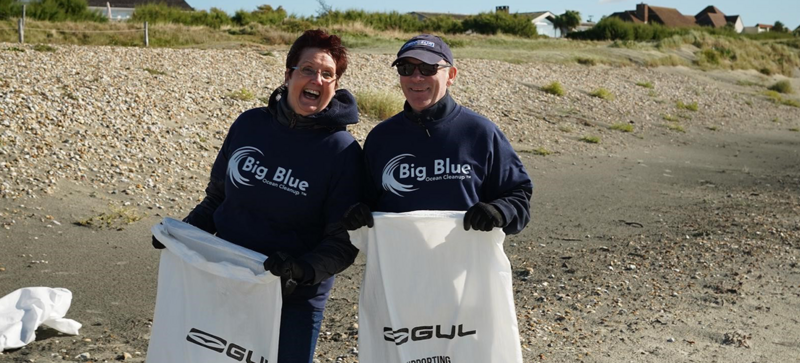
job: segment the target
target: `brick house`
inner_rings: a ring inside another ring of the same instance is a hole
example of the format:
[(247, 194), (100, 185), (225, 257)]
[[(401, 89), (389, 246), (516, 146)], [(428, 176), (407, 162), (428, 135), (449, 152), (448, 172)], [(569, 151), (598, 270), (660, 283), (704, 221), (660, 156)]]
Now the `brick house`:
[(636, 5), (636, 10), (624, 11), (611, 14), (610, 17), (616, 17), (624, 21), (642, 24), (650, 24), (655, 23), (670, 27), (676, 27), (707, 26), (720, 28), (730, 24), (737, 32), (741, 32), (744, 28), (742, 20), (739, 15), (728, 16), (714, 6), (708, 6), (696, 15), (684, 15), (674, 8), (651, 6), (645, 3), (641, 3)]

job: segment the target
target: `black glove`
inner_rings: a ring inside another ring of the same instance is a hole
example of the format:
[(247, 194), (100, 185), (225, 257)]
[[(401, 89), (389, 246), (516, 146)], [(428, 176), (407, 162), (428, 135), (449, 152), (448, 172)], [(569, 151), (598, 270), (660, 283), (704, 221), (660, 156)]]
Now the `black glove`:
[(364, 226), (368, 226), (370, 228), (374, 226), (374, 220), (370, 209), (365, 203), (356, 203), (349, 208), (344, 214), (341, 223), (347, 230), (356, 230)]
[(152, 236), (152, 246), (156, 249), (160, 250), (165, 248), (165, 246), (160, 242), (158, 240), (155, 236)]
[(478, 202), (467, 210), (463, 221), (465, 230), (468, 231), (471, 229), (489, 232), (495, 227), (501, 227), (505, 224), (503, 215), (498, 208), (490, 204), (482, 202)]
[(305, 276), (305, 272), (303, 268), (293, 257), (286, 253), (278, 251), (269, 256), (264, 262), (264, 266), (265, 270), (270, 271), (272, 274), (281, 278), (282, 286), (282, 294), (285, 296), (290, 295), (295, 289), (298, 283), (304, 281)]

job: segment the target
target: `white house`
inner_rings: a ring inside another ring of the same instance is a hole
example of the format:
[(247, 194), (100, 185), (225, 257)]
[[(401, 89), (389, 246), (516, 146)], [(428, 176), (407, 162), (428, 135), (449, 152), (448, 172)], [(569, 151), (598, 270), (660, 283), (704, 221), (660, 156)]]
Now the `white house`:
[(755, 26), (749, 27), (744, 27), (744, 33), (753, 34), (754, 34), (766, 32), (772, 31), (771, 30), (773, 26), (772, 25), (764, 24), (756, 24)]
[(588, 21), (590, 22), (581, 22), (579, 26), (574, 29), (574, 31), (583, 31), (588, 30), (592, 28), (597, 24), (594, 22)]
[(532, 12), (518, 13), (518, 15), (526, 16), (531, 18), (531, 22), (535, 25), (537, 30), (537, 34), (555, 38), (560, 38), (562, 35), (560, 29), (554, 26), (553, 22), (556, 16), (556, 15), (548, 11), (543, 11), (541, 12)]
[(178, 7), (184, 10), (194, 10), (185, 0), (88, 0), (88, 8), (101, 13), (106, 16), (111, 20), (124, 21), (129, 19), (133, 14), (135, 6), (150, 3), (163, 3), (174, 7)]

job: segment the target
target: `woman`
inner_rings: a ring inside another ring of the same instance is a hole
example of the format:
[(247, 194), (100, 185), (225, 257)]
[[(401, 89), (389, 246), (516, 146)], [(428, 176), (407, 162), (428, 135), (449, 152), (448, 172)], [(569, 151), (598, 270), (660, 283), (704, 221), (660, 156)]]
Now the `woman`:
[(357, 123), (358, 113), (354, 97), (347, 90), (335, 90), (348, 64), (348, 57), (339, 37), (320, 30), (308, 30), (292, 44), (286, 60), (285, 84), (273, 91), (267, 107), (249, 110), (240, 115), (231, 127), (214, 164), (204, 200), (183, 220), (231, 242), (268, 255), (264, 268), (282, 278), (284, 292), (278, 363), (312, 362), (325, 305), (334, 281), (333, 276), (352, 264), (358, 251), (350, 242), (348, 234), (337, 222), (347, 208), (360, 200), (363, 168), (361, 148), (344, 127)]

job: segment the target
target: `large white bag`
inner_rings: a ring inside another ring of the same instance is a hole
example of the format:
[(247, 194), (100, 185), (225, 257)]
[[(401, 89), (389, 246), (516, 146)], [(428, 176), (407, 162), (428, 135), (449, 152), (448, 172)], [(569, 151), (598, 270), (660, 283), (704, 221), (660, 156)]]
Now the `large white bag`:
[(41, 325), (47, 326), (66, 334), (77, 335), (82, 325), (76, 321), (64, 318), (71, 304), (72, 292), (63, 288), (37, 287), (29, 287), (16, 290), (0, 299), (0, 352), (7, 349), (19, 348), (35, 340), (35, 331)]
[(522, 358), (512, 288), (510, 264), (503, 250), (504, 233), (499, 228), (489, 232), (463, 231), (463, 212), (437, 211), (416, 211), (407, 213), (374, 213), (374, 228), (364, 228), (350, 232), (352, 243), (367, 255), (367, 263), (359, 301), (359, 361), (363, 363), (470, 363), (477, 362), (522, 363)]
[(264, 270), (263, 265), (266, 256), (223, 240), (185, 223), (166, 217), (163, 222), (152, 228), (153, 235), (166, 246), (161, 255), (154, 322), (147, 358), (149, 363), (173, 363), (177, 362), (212, 363), (235, 361), (258, 363), (273, 362), (277, 360), (280, 317), (282, 302), (279, 278)]

